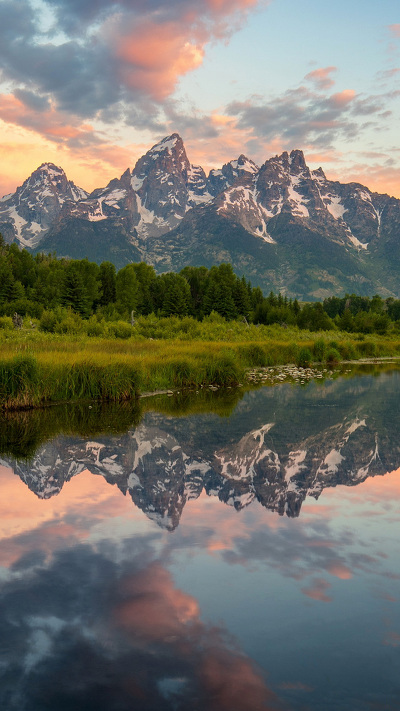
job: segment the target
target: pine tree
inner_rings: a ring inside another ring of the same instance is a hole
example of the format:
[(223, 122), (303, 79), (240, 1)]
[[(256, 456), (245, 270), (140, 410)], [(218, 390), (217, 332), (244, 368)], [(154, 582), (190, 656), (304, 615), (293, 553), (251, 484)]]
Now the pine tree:
[(135, 311), (139, 300), (139, 285), (133, 264), (129, 264), (118, 271), (116, 278), (116, 299), (121, 308), (130, 315), (132, 311)]
[(111, 262), (105, 261), (100, 264), (99, 273), (100, 288), (101, 288), (100, 303), (103, 307), (116, 301), (116, 271), (115, 267)]
[(82, 276), (76, 268), (73, 261), (66, 270), (64, 275), (64, 279), (62, 289), (61, 300), (63, 305), (71, 307), (75, 312), (86, 318), (90, 316), (91, 306), (90, 299), (87, 293)]

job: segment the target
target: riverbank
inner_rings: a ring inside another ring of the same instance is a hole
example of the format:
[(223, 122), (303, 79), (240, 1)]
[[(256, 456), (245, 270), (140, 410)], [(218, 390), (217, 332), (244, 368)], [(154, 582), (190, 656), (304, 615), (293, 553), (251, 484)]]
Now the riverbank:
[[(307, 379), (307, 369), (313, 363), (326, 364), (326, 372), (340, 361), (373, 359), (387, 357), (400, 357), (400, 337), (361, 336), (351, 339), (348, 334), (327, 332), (316, 333), (275, 327), (258, 332), (259, 339), (251, 341), (239, 338), (247, 330), (244, 324), (232, 334), (232, 341), (157, 339), (106, 339), (55, 335), (32, 331), (20, 331), (0, 340), (0, 408), (6, 410), (39, 407), (49, 403), (86, 400), (119, 401), (136, 398), (142, 393), (209, 386), (234, 386), (244, 382), (254, 384), (269, 379), (274, 367), (292, 365), (299, 370), (297, 380)], [(245, 375), (266, 368), (262, 378), (249, 378)]]

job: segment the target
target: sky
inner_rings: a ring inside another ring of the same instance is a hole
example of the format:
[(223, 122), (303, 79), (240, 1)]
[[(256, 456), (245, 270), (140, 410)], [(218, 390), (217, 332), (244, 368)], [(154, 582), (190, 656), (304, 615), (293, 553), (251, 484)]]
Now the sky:
[(209, 170), (243, 154), (260, 164), (285, 150), (302, 149), (311, 168), (322, 166), (328, 178), (361, 182), (373, 190), (400, 197), (400, 3), (396, 0), (335, 0), (334, 4), (315, 0), (57, 0), (0, 0), (0, 196), (12, 192), (42, 163), (50, 161), (64, 168), (69, 179), (89, 191), (119, 176), (160, 139), (176, 131), (183, 137), (189, 160)]

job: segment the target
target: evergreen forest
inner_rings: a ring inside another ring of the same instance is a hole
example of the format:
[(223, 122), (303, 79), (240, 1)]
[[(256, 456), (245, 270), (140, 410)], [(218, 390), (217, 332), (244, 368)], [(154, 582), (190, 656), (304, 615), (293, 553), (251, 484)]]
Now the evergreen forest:
[(224, 263), (210, 268), (186, 266), (178, 273), (171, 272), (157, 275), (153, 267), (143, 262), (128, 264), (118, 271), (109, 260), (98, 265), (85, 259), (75, 260), (44, 254), (33, 255), (14, 244), (6, 245), (0, 235), (0, 326), (5, 327), (14, 313), (37, 320), (40, 330), (51, 332), (57, 330), (62, 322), (72, 318), (85, 320), (130, 322), (138, 317), (153, 314), (160, 317), (191, 317), (199, 321), (214, 314), (228, 321), (237, 320), (255, 324), (293, 326), (312, 331), (337, 330), (350, 332), (386, 334), (400, 331), (400, 299), (351, 295), (333, 296), (322, 302), (302, 303), (272, 292), (266, 297), (259, 287), (253, 287), (248, 280), (235, 274), (230, 264)]

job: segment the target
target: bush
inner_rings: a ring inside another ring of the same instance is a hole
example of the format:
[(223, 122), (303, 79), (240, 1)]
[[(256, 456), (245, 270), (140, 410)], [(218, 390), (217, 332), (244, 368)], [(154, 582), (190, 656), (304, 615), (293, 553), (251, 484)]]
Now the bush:
[(300, 349), (296, 362), (299, 367), (303, 367), (304, 368), (309, 366), (312, 361), (312, 356), (311, 352), (308, 348), (304, 347)]
[(133, 334), (133, 329), (131, 325), (123, 321), (119, 321), (107, 324), (107, 336), (112, 337), (124, 339), (130, 338)]
[(66, 334), (77, 334), (83, 332), (84, 326), (81, 318), (77, 314), (71, 313), (66, 318), (56, 324), (54, 330), (55, 333)]
[(377, 354), (376, 342), (366, 340), (363, 342), (359, 343), (358, 349), (361, 354), (365, 357), (375, 357)]
[(0, 317), (0, 329), (7, 330), (11, 330), (13, 329), (13, 325), (12, 318), (7, 316), (2, 316), (4, 317)]
[(319, 362), (323, 362), (325, 357), (326, 347), (326, 343), (324, 339), (323, 338), (319, 338), (314, 342), (313, 347), (313, 351), (315, 360)]
[(208, 315), (204, 317), (203, 322), (208, 323), (215, 323), (224, 324), (226, 323), (226, 319), (216, 311), (212, 310)]
[(326, 357), (326, 362), (331, 365), (335, 364), (340, 362), (341, 358), (339, 351), (336, 349), (331, 347), (328, 351)]
[(54, 333), (58, 321), (55, 312), (50, 310), (44, 310), (39, 322), (39, 328), (41, 331)]
[(88, 336), (93, 337), (97, 337), (106, 335), (105, 322), (103, 321), (99, 321), (95, 316), (91, 316), (88, 320), (86, 324), (86, 331)]
[(342, 344), (341, 343), (340, 350), (343, 359), (350, 360), (356, 359), (357, 357), (357, 352), (355, 347), (353, 343), (349, 341)]

